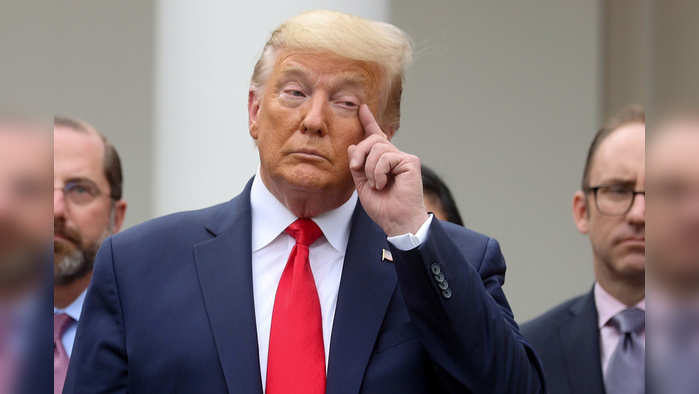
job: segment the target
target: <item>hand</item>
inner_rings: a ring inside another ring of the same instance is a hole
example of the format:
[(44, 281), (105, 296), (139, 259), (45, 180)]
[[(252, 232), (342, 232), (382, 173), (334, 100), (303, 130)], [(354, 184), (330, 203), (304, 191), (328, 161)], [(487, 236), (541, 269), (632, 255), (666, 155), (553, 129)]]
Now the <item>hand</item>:
[(393, 236), (416, 232), (429, 217), (424, 205), (420, 162), (419, 157), (402, 152), (392, 144), (377, 123), (367, 104), (362, 104), (359, 110), (359, 118), (365, 132), (365, 137), (359, 144), (348, 146), (350, 169), (362, 205), (367, 213), (384, 231), (389, 236)]

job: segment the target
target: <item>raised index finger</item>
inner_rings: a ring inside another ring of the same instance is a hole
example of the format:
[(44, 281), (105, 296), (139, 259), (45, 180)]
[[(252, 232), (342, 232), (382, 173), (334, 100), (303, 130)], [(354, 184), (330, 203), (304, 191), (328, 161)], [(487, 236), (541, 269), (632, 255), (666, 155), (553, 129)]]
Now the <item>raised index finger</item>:
[(362, 125), (365, 131), (365, 137), (368, 137), (374, 134), (384, 137), (386, 137), (386, 135), (379, 126), (374, 116), (369, 108), (367, 104), (361, 104), (359, 111), (359, 118)]

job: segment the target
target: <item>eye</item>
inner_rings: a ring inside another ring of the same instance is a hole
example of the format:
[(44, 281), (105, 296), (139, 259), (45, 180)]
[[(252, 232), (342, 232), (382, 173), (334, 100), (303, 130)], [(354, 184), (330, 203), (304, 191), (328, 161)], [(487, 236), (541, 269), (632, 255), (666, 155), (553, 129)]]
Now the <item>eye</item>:
[(305, 97), (305, 95), (302, 91), (295, 89), (287, 89), (283, 92), (291, 96), (296, 97)]
[(358, 101), (353, 99), (353, 98), (342, 97), (335, 100), (335, 103), (341, 107), (346, 109), (353, 110), (358, 109), (359, 105)]

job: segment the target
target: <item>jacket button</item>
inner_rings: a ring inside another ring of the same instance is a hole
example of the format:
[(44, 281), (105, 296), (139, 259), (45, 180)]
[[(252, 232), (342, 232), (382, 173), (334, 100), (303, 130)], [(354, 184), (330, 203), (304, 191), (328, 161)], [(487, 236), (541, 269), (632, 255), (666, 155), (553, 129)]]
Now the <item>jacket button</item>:
[(438, 287), (442, 290), (445, 291), (449, 289), (448, 283), (445, 279), (444, 281), (438, 283)]
[(450, 299), (452, 296), (452, 292), (450, 288), (449, 288), (442, 290), (442, 294), (443, 298), (448, 299)]
[(438, 264), (436, 263), (432, 263), (430, 267), (431, 271), (434, 275), (439, 275), (441, 272), (441, 270)]
[(433, 275), (436, 282), (440, 283), (445, 281), (445, 277), (443, 273), (440, 273), (436, 275)]

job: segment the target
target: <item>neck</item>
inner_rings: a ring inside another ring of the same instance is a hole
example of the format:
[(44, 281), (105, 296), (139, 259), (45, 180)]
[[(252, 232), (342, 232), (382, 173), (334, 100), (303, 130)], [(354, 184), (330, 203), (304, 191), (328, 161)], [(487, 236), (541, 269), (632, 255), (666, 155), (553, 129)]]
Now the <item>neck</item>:
[(615, 298), (630, 308), (638, 303), (645, 298), (645, 274), (641, 273), (638, 275), (617, 275), (609, 270), (603, 263), (595, 261), (595, 274), (597, 281), (602, 288)]
[(65, 308), (75, 301), (88, 286), (90, 282), (92, 274), (90, 273), (67, 284), (60, 285), (56, 284), (54, 286), (54, 307), (61, 309)]
[(269, 191), (288, 209), (297, 217), (302, 218), (311, 218), (337, 208), (347, 201), (351, 196), (354, 190), (353, 182), (349, 187), (315, 190), (311, 190), (293, 185), (286, 185), (280, 186), (270, 180), (263, 174), (261, 174), (262, 181)]

